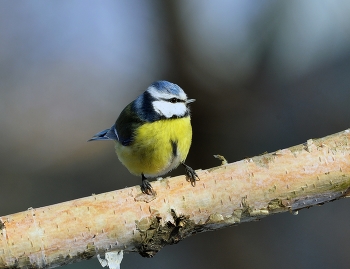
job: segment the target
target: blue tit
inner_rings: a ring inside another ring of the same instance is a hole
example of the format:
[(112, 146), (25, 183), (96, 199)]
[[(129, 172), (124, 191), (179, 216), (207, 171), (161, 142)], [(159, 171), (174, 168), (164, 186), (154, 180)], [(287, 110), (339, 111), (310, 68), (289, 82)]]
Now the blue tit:
[(191, 183), (193, 187), (199, 178), (193, 169), (184, 163), (189, 151), (192, 139), (192, 129), (190, 119), (190, 113), (189, 104), (195, 101), (195, 99), (188, 99), (186, 94), (178, 85), (165, 81), (157, 81), (150, 85), (146, 91), (125, 107), (112, 127), (102, 131), (93, 136), (89, 141), (104, 140), (114, 140), (116, 153), (122, 164), (133, 174), (142, 177), (142, 181), (141, 188), (142, 192), (150, 195), (155, 193), (147, 178), (152, 178), (162, 176), (180, 165), (184, 166), (187, 178)]

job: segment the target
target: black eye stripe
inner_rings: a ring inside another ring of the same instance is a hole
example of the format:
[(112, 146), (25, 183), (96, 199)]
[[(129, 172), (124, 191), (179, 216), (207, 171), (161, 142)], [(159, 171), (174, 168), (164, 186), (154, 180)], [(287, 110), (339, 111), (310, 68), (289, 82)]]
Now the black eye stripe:
[(162, 100), (172, 103), (178, 103), (182, 102), (185, 103), (185, 101), (174, 97), (173, 98), (167, 99), (162, 99)]

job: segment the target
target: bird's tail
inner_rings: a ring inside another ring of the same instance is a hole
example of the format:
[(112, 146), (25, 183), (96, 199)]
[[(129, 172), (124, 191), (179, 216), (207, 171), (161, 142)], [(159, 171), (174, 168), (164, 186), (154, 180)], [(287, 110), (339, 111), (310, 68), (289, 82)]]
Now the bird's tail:
[(96, 134), (90, 139), (88, 141), (106, 140), (118, 140), (118, 137), (115, 131), (115, 126), (113, 125), (110, 129), (106, 129)]

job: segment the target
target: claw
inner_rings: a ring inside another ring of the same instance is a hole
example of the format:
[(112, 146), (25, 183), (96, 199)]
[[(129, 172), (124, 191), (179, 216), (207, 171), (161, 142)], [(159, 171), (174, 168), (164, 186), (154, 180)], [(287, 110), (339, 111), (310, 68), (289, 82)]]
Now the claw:
[(155, 192), (152, 187), (150, 183), (142, 173), (142, 177), (141, 190), (142, 192), (148, 195), (155, 195)]
[(185, 171), (187, 179), (187, 181), (189, 181), (194, 188), (196, 184), (196, 181), (199, 181), (200, 179), (199, 177), (195, 171), (195, 170), (191, 168), (191, 167), (187, 165), (183, 162), (181, 164), (185, 167)]

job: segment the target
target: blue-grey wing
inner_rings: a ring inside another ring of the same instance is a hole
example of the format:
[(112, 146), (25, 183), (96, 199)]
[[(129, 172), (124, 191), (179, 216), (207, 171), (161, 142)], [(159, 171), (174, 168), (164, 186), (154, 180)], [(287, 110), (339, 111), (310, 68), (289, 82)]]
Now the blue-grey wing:
[(107, 140), (114, 140), (119, 141), (122, 145), (127, 146), (131, 144), (135, 135), (135, 131), (138, 127), (144, 123), (137, 114), (133, 106), (134, 101), (127, 106), (123, 110), (117, 120), (115, 124), (109, 129), (104, 130), (96, 134), (88, 141)]
[(144, 124), (144, 122), (136, 112), (134, 105), (134, 101), (124, 108), (117, 120), (115, 124), (115, 127), (117, 131), (120, 143), (125, 146), (129, 145), (133, 142), (137, 128), (143, 124)]

